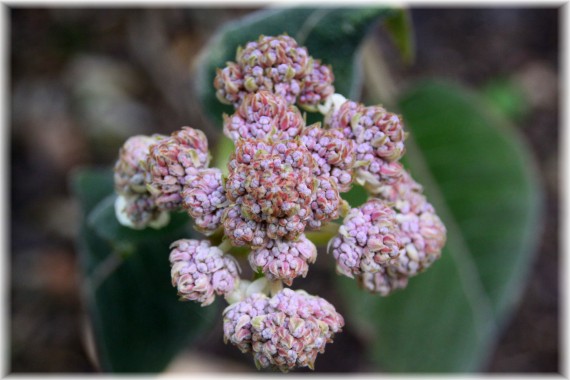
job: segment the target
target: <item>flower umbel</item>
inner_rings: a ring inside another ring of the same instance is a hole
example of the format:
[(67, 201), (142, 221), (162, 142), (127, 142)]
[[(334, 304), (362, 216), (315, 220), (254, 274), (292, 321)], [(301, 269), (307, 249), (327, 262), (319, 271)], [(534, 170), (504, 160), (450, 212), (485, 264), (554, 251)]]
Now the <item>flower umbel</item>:
[[(170, 212), (186, 212), (194, 219), (195, 227), (206, 239), (179, 239), (170, 246), (171, 280), (181, 300), (193, 301), (207, 307), (220, 295), (230, 304), (223, 312), (223, 338), (244, 353), (251, 352), (257, 367), (287, 372), (300, 367), (314, 368), (316, 357), (344, 326), (344, 319), (327, 300), (300, 290), (289, 289), (296, 278), (306, 277), (317, 256), (317, 244), (323, 245), (329, 239), (328, 250), (334, 257), (338, 273), (355, 279), (363, 289), (383, 297), (406, 287), (410, 278), (424, 271), (439, 258), (446, 240), (446, 229), (419, 185), (399, 162), (405, 152), (403, 119), (378, 105), (366, 106), (333, 92), (333, 68), (310, 56), (308, 50), (286, 35), (262, 36), (238, 49), (235, 60), (217, 71), (214, 84), (219, 101), (235, 106), (233, 115), (224, 115), (223, 132), (234, 144), (234, 150), (227, 160), (227, 176), (218, 160), (218, 167), (209, 168), (210, 155), (205, 133), (186, 126), (168, 136), (135, 136), (126, 141), (115, 166), (116, 214), (120, 223), (131, 228), (160, 227), (168, 224)], [(360, 185), (367, 191), (369, 199), (359, 207), (353, 207), (340, 195)], [(306, 126), (307, 117), (297, 107), (309, 112), (319, 111), (324, 120)], [(239, 260), (247, 266), (246, 259), (253, 270), (252, 278), (240, 278)]]

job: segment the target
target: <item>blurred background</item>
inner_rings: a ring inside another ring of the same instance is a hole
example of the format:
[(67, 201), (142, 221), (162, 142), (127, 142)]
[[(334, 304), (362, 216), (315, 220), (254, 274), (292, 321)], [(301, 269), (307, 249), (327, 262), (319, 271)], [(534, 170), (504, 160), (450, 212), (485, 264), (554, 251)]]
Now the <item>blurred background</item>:
[[(185, 124), (204, 129), (213, 147), (219, 132), (203, 114), (193, 89), (194, 78), (191, 74), (200, 51), (217, 28), (256, 9), (123, 9), (9, 8), (10, 146), (10, 331), (10, 372), (98, 372), (86, 344), (85, 313), (80, 293), (75, 237), (81, 216), (79, 206), (69, 190), (69, 173), (80, 166), (112, 166), (123, 141), (135, 134), (169, 133)], [(416, 60), (412, 66), (404, 66), (382, 27), (372, 30), (373, 41), (380, 45), (389, 71), (402, 86), (420, 79), (435, 77), (454, 80), (481, 92), (511, 118), (527, 141), (538, 164), (545, 197), (543, 227), (536, 259), (531, 268), (520, 306), (502, 332), (486, 372), (559, 372), (559, 169), (559, 47), (560, 11), (555, 8), (456, 8), (410, 9), (416, 40)], [(169, 370), (213, 370), (248, 371), (254, 367), (250, 359), (221, 341), (221, 318), (212, 331), (173, 363)], [(348, 328), (316, 363), (319, 371), (371, 371), (361, 338)], [(332, 301), (336, 298), (326, 286), (326, 268), (316, 268), (311, 275), (324, 281), (318, 293)]]

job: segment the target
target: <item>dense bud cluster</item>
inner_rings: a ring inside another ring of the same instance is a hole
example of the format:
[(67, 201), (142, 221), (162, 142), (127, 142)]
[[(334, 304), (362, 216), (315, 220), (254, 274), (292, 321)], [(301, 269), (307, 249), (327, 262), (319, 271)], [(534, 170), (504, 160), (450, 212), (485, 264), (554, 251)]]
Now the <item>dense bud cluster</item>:
[(172, 133), (170, 137), (161, 140), (151, 147), (147, 161), (149, 177), (149, 189), (158, 207), (164, 210), (174, 210), (180, 207), (182, 203), (181, 193), (183, 186), (195, 176), (198, 169), (207, 167), (210, 159), (206, 137), (202, 131), (183, 126), (181, 130)]
[(229, 62), (225, 68), (218, 69), (214, 82), (217, 97), (222, 103), (231, 104), (237, 107), (244, 99), (247, 93), (254, 93), (264, 90), (269, 91), (281, 97), (289, 104), (294, 104), (299, 96), (301, 106), (314, 109), (316, 105), (335, 91), (332, 85), (334, 78), (331, 68), (314, 61), (309, 55), (305, 47), (299, 47), (294, 39), (286, 35), (281, 35), (276, 37), (262, 36), (256, 41), (247, 43), (244, 48), (239, 48), (236, 55), (236, 62)]
[(223, 295), (232, 291), (239, 284), (239, 266), (232, 256), (226, 255), (217, 247), (212, 247), (209, 241), (205, 240), (200, 241), (196, 240), (182, 239), (172, 243), (170, 256), (172, 285), (177, 287), (181, 299), (199, 302), (205, 307), (213, 302), (216, 294)]
[(210, 168), (197, 171), (182, 189), (182, 198), (183, 206), (195, 220), (197, 229), (207, 235), (213, 233), (221, 224), (221, 220), (225, 207), (228, 203), (226, 196), (221, 170), (216, 168)]
[(303, 131), (300, 138), (304, 145), (311, 153), (316, 162), (316, 168), (313, 174), (319, 177), (331, 177), (337, 185), (339, 192), (345, 192), (349, 190), (352, 184), (352, 177), (356, 156), (356, 146), (353, 140), (345, 138), (341, 132), (337, 130), (325, 130), (316, 125), (307, 128)]
[(146, 185), (146, 162), (148, 155), (149, 147), (166, 137), (161, 135), (148, 136), (138, 135), (128, 139), (121, 148), (119, 154), (119, 158), (115, 165), (114, 174), (115, 189), (119, 196), (118, 197), (115, 206), (117, 217), (132, 228), (141, 229), (148, 226), (155, 227), (160, 227), (169, 220), (168, 214), (163, 213), (157, 206)]
[(352, 139), (356, 144), (357, 175), (359, 182), (365, 185), (369, 191), (387, 182), (392, 182), (402, 175), (403, 167), (398, 161), (405, 152), (404, 141), (406, 136), (401, 119), (398, 115), (388, 112), (380, 106), (367, 106), (351, 101), (345, 101), (340, 107), (331, 109), (325, 119), (325, 126), (331, 129), (341, 131), (347, 139)]
[[(210, 305), (219, 294), (230, 304), (223, 313), (224, 341), (232, 343), (244, 353), (251, 352), (258, 368), (269, 368), (286, 372), (299, 367), (313, 368), (316, 357), (344, 326), (343, 318), (328, 301), (300, 290), (285, 289), (298, 277), (305, 277), (317, 257), (316, 242), (331, 238), (328, 249), (336, 261), (337, 272), (355, 279), (363, 289), (382, 296), (406, 287), (410, 278), (428, 268), (440, 255), (446, 239), (445, 227), (417, 184), (399, 162), (405, 151), (405, 134), (401, 118), (379, 106), (365, 106), (334, 93), (332, 68), (313, 58), (288, 35), (262, 37), (237, 50), (236, 60), (217, 72), (214, 83), (219, 101), (234, 105), (234, 114), (224, 116), (223, 133), (234, 142), (234, 150), (227, 160), (227, 175), (219, 168), (209, 168), (208, 141), (201, 131), (185, 127), (167, 136), (135, 136), (125, 143), (115, 166), (116, 212), (119, 222), (132, 228), (161, 227), (169, 222), (169, 212), (186, 211), (194, 220), (196, 229), (210, 240), (182, 239), (172, 243), (170, 257), (172, 285), (176, 287), (180, 298)], [(340, 197), (356, 183), (362, 185), (371, 198), (359, 207), (353, 208)], [(239, 277), (239, 265), (233, 254), (247, 249), (247, 260), (255, 273), (252, 282)], [(325, 116), (323, 122), (307, 126), (305, 117), (294, 104), (308, 111), (318, 111)], [(341, 226), (334, 221), (343, 217)]]
[(339, 229), (339, 234), (328, 245), (337, 262), (337, 271), (349, 277), (363, 273), (375, 273), (399, 255), (402, 245), (396, 223), (396, 214), (386, 203), (377, 199), (371, 199), (359, 208), (353, 208), (344, 220), (343, 224)]
[(313, 63), (313, 71), (304, 78), (304, 86), (298, 99), (298, 104), (304, 109), (308, 111), (314, 112), (318, 111), (316, 105), (323, 103), (327, 98), (333, 94), (335, 90), (332, 84), (334, 81), (334, 75), (331, 67), (327, 65), (322, 65), (317, 59)]
[(254, 270), (262, 272), (270, 280), (282, 280), (286, 285), (291, 285), (294, 278), (300, 276), (305, 277), (308, 271), (308, 263), (314, 263), (317, 257), (317, 249), (314, 244), (302, 234), (296, 241), (276, 240), (270, 240), (267, 245), (261, 248), (252, 250), (248, 257), (250, 265)]
[(379, 191), (379, 196), (393, 203), (399, 231), (399, 238), (404, 248), (398, 258), (392, 261), (382, 272), (373, 275), (367, 274), (362, 276), (361, 281), (364, 288), (374, 293), (386, 296), (393, 290), (406, 287), (407, 278), (417, 275), (429, 267), (433, 262), (439, 258), (446, 239), (446, 229), (432, 206), (422, 193), (422, 186), (413, 180), (409, 173), (405, 172), (395, 184), (383, 186)]
[(224, 133), (235, 142), (239, 139), (254, 138), (260, 139), (269, 136), (277, 140), (283, 140), (293, 138), (299, 135), (305, 124), (303, 117), (297, 108), (287, 103), (283, 98), (266, 91), (260, 91), (260, 92), (249, 94), (245, 96), (244, 100), (232, 116), (224, 115)]
[(312, 296), (303, 291), (295, 291), (286, 288), (271, 298), (255, 295), (235, 304), (229, 306), (224, 312), (224, 340), (233, 343), (243, 352), (252, 352), (257, 366), (264, 368), (275, 368), (285, 372), (298, 367), (306, 367), (313, 368), (317, 354), (324, 352), (326, 343), (331, 342), (335, 334), (341, 331), (344, 324), (343, 318), (330, 303), (320, 297)]
[(266, 232), (268, 237), (272, 239), (282, 238), (289, 240), (296, 239), (304, 230), (311, 213), (311, 202), (315, 194), (318, 184), (311, 175), (316, 164), (307, 149), (297, 140), (289, 140), (282, 142), (276, 142), (269, 140), (240, 139), (236, 145), (236, 151), (228, 163), (229, 173), (226, 185), (227, 197), (232, 203), (241, 207), (241, 214), (247, 219), (266, 224)]

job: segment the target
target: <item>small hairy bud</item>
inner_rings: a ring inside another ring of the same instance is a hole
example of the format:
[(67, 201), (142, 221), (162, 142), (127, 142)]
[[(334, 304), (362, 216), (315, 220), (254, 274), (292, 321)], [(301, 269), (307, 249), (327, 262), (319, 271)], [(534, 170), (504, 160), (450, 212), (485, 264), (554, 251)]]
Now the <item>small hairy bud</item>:
[(291, 285), (294, 278), (301, 276), (305, 277), (308, 271), (308, 265), (315, 262), (317, 255), (317, 250), (314, 244), (302, 234), (296, 241), (270, 240), (267, 245), (261, 248), (252, 250), (248, 257), (252, 269), (264, 273), (267, 278), (273, 281), (280, 280), (286, 284)]
[(119, 154), (119, 158), (116, 163), (114, 169), (114, 175), (115, 189), (117, 193), (126, 196), (130, 196), (142, 194), (148, 194), (146, 186), (146, 177), (147, 173), (146, 162), (149, 152), (149, 147), (167, 137), (166, 136), (156, 135), (150, 136), (138, 135), (129, 138), (120, 149)]
[(390, 265), (381, 269), (375, 273), (364, 272), (357, 277), (360, 286), (371, 293), (377, 294), (381, 296), (387, 296), (396, 290), (405, 288), (407, 286), (409, 277), (398, 270), (396, 265)]
[(308, 227), (313, 230), (318, 230), (325, 224), (340, 217), (340, 214), (342, 202), (336, 183), (332, 177), (316, 177), (317, 185), (317, 189), (311, 203), (311, 212), (310, 217), (307, 222)]
[(249, 245), (255, 248), (264, 246), (268, 240), (265, 223), (260, 223), (253, 220), (244, 218), (242, 215), (242, 211), (240, 205), (233, 205), (225, 209), (222, 216), (222, 220), (226, 237), (227, 237), (234, 246), (242, 246)]
[(158, 207), (163, 210), (176, 210), (182, 205), (182, 189), (185, 183), (192, 180), (196, 175), (198, 169), (207, 167), (210, 159), (206, 137), (202, 131), (183, 126), (181, 130), (172, 133), (170, 137), (161, 140), (150, 148), (150, 152), (147, 162), (149, 174), (148, 183), (148, 189), (154, 197)]
[(367, 106), (351, 101), (346, 101), (338, 108), (331, 108), (325, 119), (325, 127), (341, 130), (345, 137), (354, 140), (356, 144), (357, 177), (360, 183), (364, 185), (371, 191), (385, 182), (393, 182), (402, 175), (403, 167), (398, 161), (405, 152), (404, 141), (406, 136), (401, 118), (379, 106)]
[(324, 351), (326, 343), (332, 342), (334, 335), (342, 330), (344, 319), (328, 301), (316, 296), (312, 296), (301, 290), (295, 291), (287, 288), (282, 290), (270, 299), (263, 295), (257, 294), (230, 306), (224, 312), (224, 341), (229, 341), (238, 346), (242, 352), (252, 351), (255, 364), (259, 367), (276, 369), (284, 372), (301, 367), (313, 368), (316, 356)]
[(243, 90), (244, 81), (241, 66), (234, 62), (228, 62), (226, 67), (222, 69), (216, 68), (216, 76), (214, 80), (214, 86), (216, 90), (216, 95), (219, 101), (225, 104), (231, 104), (236, 105), (240, 103), (245, 93)]
[(226, 255), (217, 247), (212, 247), (209, 241), (205, 240), (200, 241), (196, 240), (182, 239), (172, 243), (170, 256), (172, 285), (177, 287), (181, 299), (199, 302), (205, 307), (214, 301), (215, 295), (224, 295), (234, 290), (239, 283), (239, 266), (232, 256)]
[(303, 89), (299, 97), (298, 102), (299, 106), (308, 111), (315, 112), (318, 110), (317, 106), (322, 103), (335, 92), (334, 86), (332, 84), (334, 81), (334, 76), (332, 68), (327, 65), (322, 65), (319, 60), (314, 60), (313, 65), (313, 69), (311, 73), (305, 76), (303, 83)]
[(253, 318), (267, 314), (269, 310), (269, 298), (265, 295), (261, 293), (255, 293), (242, 301), (232, 304), (225, 309), (223, 313), (223, 319), (224, 341), (225, 343), (229, 342), (236, 346), (243, 353), (252, 352), (252, 326), (251, 322)]
[[(318, 183), (312, 175), (315, 163), (310, 153), (298, 139), (280, 142), (269, 139), (262, 140), (256, 139), (239, 139), (236, 145), (236, 150), (228, 162), (229, 175), (226, 184), (226, 195), (232, 203), (241, 207), (241, 215), (246, 219), (267, 225), (267, 236), (272, 239), (279, 239), (294, 240), (303, 232), (311, 213), (311, 202), (315, 193)], [(232, 233), (226, 229), (226, 233)]]
[(352, 139), (345, 138), (341, 131), (337, 130), (327, 130), (320, 128), (317, 124), (304, 129), (300, 138), (303, 143), (312, 155), (316, 162), (314, 174), (320, 177), (331, 177), (335, 182), (340, 192), (347, 192), (351, 187), (353, 178), (352, 177), (356, 156), (356, 146)]
[(288, 104), (285, 99), (270, 92), (266, 91), (260, 91), (255, 93), (245, 95), (244, 100), (232, 116), (224, 115), (224, 132), (227, 137), (231, 138), (234, 142), (241, 138), (262, 138), (269, 136), (277, 140), (284, 140), (293, 138), (300, 134), (305, 125), (303, 117), (296, 107)]
[(343, 221), (343, 225), (339, 229), (339, 234), (330, 241), (329, 248), (336, 260), (338, 272), (351, 278), (363, 272), (377, 272), (398, 256), (400, 251), (403, 247), (400, 240), (398, 227), (396, 219), (396, 213), (383, 201), (376, 199), (371, 199), (358, 208), (352, 209)]
[(301, 91), (302, 81), (308, 72), (312, 71), (312, 60), (305, 47), (299, 47), (294, 39), (286, 35), (281, 35), (276, 37), (262, 36), (255, 42), (250, 42), (242, 49), (238, 50), (236, 61), (241, 66), (244, 77), (244, 89), (249, 92), (255, 92), (261, 90), (269, 90), (282, 97), (290, 104), (294, 104)]
[(120, 223), (125, 226), (135, 229), (142, 229), (148, 226), (155, 228), (160, 228), (169, 222), (169, 215), (159, 210), (146, 186), (147, 171), (146, 162), (149, 152), (149, 147), (166, 137), (159, 135), (147, 136), (139, 135), (128, 139), (120, 149), (119, 156), (114, 168), (114, 179), (115, 189), (119, 195), (115, 203), (115, 212)]
[(115, 203), (115, 213), (117, 218), (121, 225), (135, 229), (143, 229), (147, 227), (158, 229), (162, 228), (169, 223), (170, 219), (168, 212), (162, 211), (157, 208), (152, 197), (148, 194), (142, 194), (128, 197), (119, 194)]
[(224, 209), (229, 203), (226, 198), (222, 174), (221, 170), (215, 168), (199, 169), (191, 181), (187, 181), (183, 187), (182, 194), (182, 200), (184, 209), (195, 219), (197, 229), (207, 235), (213, 233), (221, 224), (221, 220)]

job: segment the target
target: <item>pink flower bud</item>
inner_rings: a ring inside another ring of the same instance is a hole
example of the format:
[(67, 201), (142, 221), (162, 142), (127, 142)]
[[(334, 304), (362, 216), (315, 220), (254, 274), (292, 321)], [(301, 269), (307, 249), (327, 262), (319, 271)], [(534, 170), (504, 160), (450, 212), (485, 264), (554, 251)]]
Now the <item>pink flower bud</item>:
[(267, 245), (261, 248), (253, 250), (248, 256), (251, 267), (256, 271), (263, 272), (268, 279), (273, 280), (282, 280), (286, 285), (291, 285), (294, 278), (301, 276), (305, 277), (308, 271), (308, 264), (312, 263), (316, 260), (317, 252), (315, 245), (302, 234), (296, 241), (270, 240)]
[(183, 206), (195, 220), (197, 229), (206, 234), (212, 234), (221, 224), (221, 218), (224, 210), (229, 203), (226, 198), (221, 169), (213, 168), (198, 170), (196, 174), (191, 181), (187, 181), (183, 187), (182, 194), (182, 198)]
[(114, 173), (115, 189), (119, 194), (127, 197), (142, 194), (148, 194), (146, 186), (146, 181), (147, 172), (146, 161), (149, 154), (149, 148), (167, 136), (156, 135), (150, 136), (137, 135), (128, 139), (121, 148), (119, 152), (119, 158), (115, 164)]
[(147, 161), (149, 176), (147, 180), (149, 189), (158, 207), (164, 210), (174, 210), (182, 206), (182, 189), (185, 183), (195, 177), (198, 169), (207, 167), (210, 158), (208, 150), (207, 139), (203, 132), (189, 127), (184, 127), (180, 130), (175, 132), (169, 137), (152, 146)]
[(313, 69), (311, 73), (305, 76), (303, 83), (303, 89), (299, 97), (298, 102), (301, 107), (311, 112), (317, 112), (317, 105), (322, 103), (331, 95), (335, 92), (334, 86), (332, 84), (334, 81), (334, 76), (332, 68), (327, 65), (322, 65), (318, 59), (313, 62)]
[(350, 190), (352, 184), (353, 168), (356, 159), (355, 150), (356, 147), (353, 140), (345, 138), (343, 134), (338, 130), (324, 130), (317, 125), (313, 125), (303, 131), (300, 139), (312, 155), (316, 162), (314, 173), (315, 176), (324, 177), (331, 177), (336, 183), (340, 192), (345, 192)]
[(337, 261), (337, 271), (349, 277), (365, 272), (375, 273), (387, 265), (398, 256), (403, 246), (400, 240), (398, 227), (395, 212), (383, 201), (376, 199), (371, 199), (358, 208), (353, 208), (344, 220), (337, 236), (333, 238), (329, 244), (329, 248)]
[(341, 130), (345, 137), (354, 140), (356, 148), (357, 175), (363, 183), (369, 183), (375, 188), (385, 182), (393, 182), (402, 175), (403, 167), (397, 162), (405, 152), (404, 141), (406, 136), (401, 117), (389, 112), (379, 106), (367, 106), (351, 101), (347, 101), (337, 109), (332, 108), (325, 118), (325, 127)]
[(278, 140), (283, 140), (293, 138), (299, 134), (305, 125), (303, 117), (297, 108), (287, 103), (284, 98), (267, 91), (261, 91), (246, 95), (243, 101), (232, 116), (224, 115), (224, 133), (235, 142), (241, 138), (262, 138), (269, 136)]
[(205, 240), (200, 241), (196, 240), (182, 239), (171, 244), (172, 250), (170, 254), (172, 285), (177, 287), (181, 299), (199, 302), (205, 307), (213, 302), (216, 294), (223, 295), (233, 291), (239, 282), (239, 266), (232, 256), (226, 255), (217, 247), (212, 247), (209, 241)]

